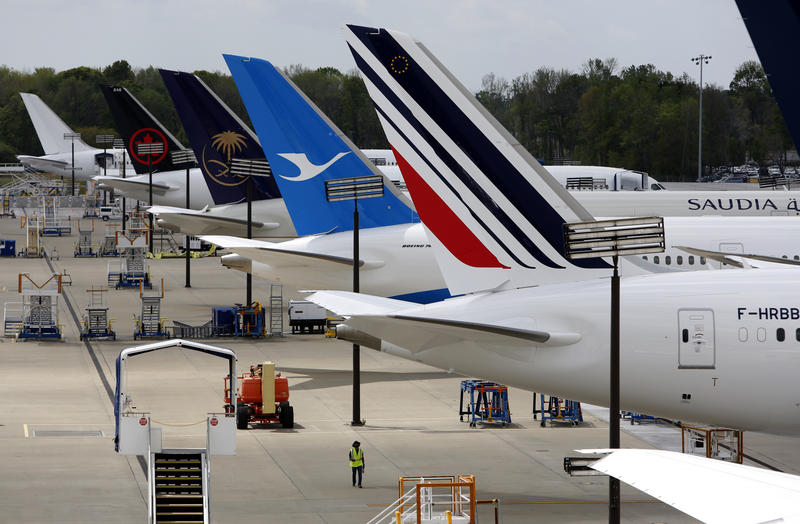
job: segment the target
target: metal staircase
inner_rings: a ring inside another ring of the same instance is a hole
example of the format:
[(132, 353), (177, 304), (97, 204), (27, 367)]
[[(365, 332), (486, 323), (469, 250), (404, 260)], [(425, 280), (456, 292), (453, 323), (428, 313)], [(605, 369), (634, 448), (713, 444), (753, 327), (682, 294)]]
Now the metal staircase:
[(151, 481), (154, 513), (153, 523), (186, 523), (209, 522), (207, 493), (208, 483), (208, 465), (205, 453), (191, 450), (172, 450), (168, 452), (151, 453)]
[(278, 284), (270, 283), (270, 301), (269, 324), (269, 336), (282, 336), (283, 332), (283, 298), (282, 294), (283, 288), (282, 284)]

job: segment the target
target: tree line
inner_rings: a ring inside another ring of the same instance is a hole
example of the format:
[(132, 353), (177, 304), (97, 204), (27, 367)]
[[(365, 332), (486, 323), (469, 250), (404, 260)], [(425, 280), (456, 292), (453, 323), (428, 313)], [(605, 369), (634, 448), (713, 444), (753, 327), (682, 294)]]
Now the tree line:
[[(587, 61), (579, 73), (543, 67), (509, 81), (487, 73), (476, 98), (535, 156), (548, 164), (572, 161), (587, 165), (605, 165), (645, 171), (662, 180), (694, 180), (697, 172), (699, 85), (686, 74), (677, 77), (650, 64), (620, 68), (614, 59)], [(113, 122), (98, 85), (105, 82), (127, 87), (181, 142), (188, 143), (176, 112), (156, 67), (134, 69), (122, 59), (102, 69), (80, 67), (56, 73), (52, 68), (38, 68), (28, 73), (0, 66), (0, 162), (14, 162), (16, 154), (43, 154), (19, 92), (37, 93), (70, 127), (82, 134), (86, 142), (93, 145), (96, 134), (115, 134)], [(703, 89), (703, 159), (706, 166), (740, 165), (749, 160), (764, 164), (784, 162), (783, 152), (794, 147), (761, 65), (747, 60), (736, 71), (727, 89), (712, 84)], [(388, 148), (367, 91), (356, 71), (344, 72), (328, 67), (313, 70), (295, 64), (284, 71), (360, 148)], [(194, 71), (245, 123), (251, 123), (231, 76), (218, 72)]]

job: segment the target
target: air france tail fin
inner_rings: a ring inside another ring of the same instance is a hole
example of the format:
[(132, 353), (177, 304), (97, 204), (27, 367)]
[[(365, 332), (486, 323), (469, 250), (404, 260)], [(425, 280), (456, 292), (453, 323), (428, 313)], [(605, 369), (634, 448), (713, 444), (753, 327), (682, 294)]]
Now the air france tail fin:
[[(109, 107), (116, 128), (120, 133), (124, 141), (131, 162), (137, 174), (148, 174), (151, 166), (154, 173), (159, 172), (176, 170), (185, 168), (185, 164), (179, 165), (172, 162), (171, 152), (186, 149), (125, 87), (109, 85), (101, 85), (101, 89)], [(162, 145), (160, 153), (140, 154), (137, 144), (155, 143)]]
[(797, 35), (800, 28), (800, 5), (794, 0), (775, 0), (768, 2), (753, 0), (736, 0), (736, 2), (788, 128), (796, 148), (800, 148), (800, 97), (797, 92), (797, 87), (800, 83), (800, 70), (796, 67)]
[(378, 175), (384, 178), (384, 197), (358, 201), (360, 227), (386, 226), (411, 222), (415, 216), (411, 202), (397, 190), (330, 120), (278, 70), (267, 61), (231, 55), (224, 55), (258, 135), (298, 234), (305, 235), (334, 230), (343, 231), (352, 229), (352, 202), (327, 202), (325, 190), (325, 180), (357, 176)]
[[(236, 116), (202, 80), (193, 74), (160, 69), (161, 76), (173, 101), (214, 201), (218, 205), (242, 202), (247, 199), (247, 177), (229, 174), (232, 158), (243, 159), (265, 160), (265, 155), (254, 132)], [(280, 192), (273, 177), (254, 177), (253, 201), (280, 198)]]
[(609, 274), (610, 263), (602, 259), (567, 260), (564, 255), (563, 223), (593, 219), (506, 130), (502, 127), (428, 50), (404, 33), (351, 25), (344, 28), (345, 37), (359, 69), (423, 222), (436, 240), (438, 261), (452, 294), (537, 285), (548, 282), (581, 280)]
[[(64, 133), (74, 133), (55, 112), (41, 100), (39, 96), (29, 93), (19, 93), (22, 99), (36, 131), (45, 155), (71, 151), (72, 140), (64, 138)], [(93, 149), (82, 140), (78, 139), (74, 141), (75, 151), (83, 151)]]

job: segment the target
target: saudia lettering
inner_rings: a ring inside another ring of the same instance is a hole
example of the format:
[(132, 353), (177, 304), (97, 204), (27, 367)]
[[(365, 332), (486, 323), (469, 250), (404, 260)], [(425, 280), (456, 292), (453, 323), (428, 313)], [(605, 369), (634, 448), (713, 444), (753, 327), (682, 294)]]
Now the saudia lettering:
[(796, 320), (800, 319), (800, 308), (794, 307), (789, 308), (785, 307), (760, 307), (751, 309), (746, 307), (739, 307), (737, 310), (738, 319), (741, 320), (742, 318), (751, 317), (761, 320)]
[[(720, 211), (739, 210), (743, 211), (752, 209), (757, 210), (764, 210), (769, 209), (776, 210), (778, 209), (771, 199), (757, 199), (759, 198), (750, 199), (736, 198), (738, 199), (727, 198), (707, 199), (703, 200), (693, 198), (688, 200), (689, 210), (715, 210)], [(797, 211), (797, 202), (793, 200), (788, 203), (787, 209)]]

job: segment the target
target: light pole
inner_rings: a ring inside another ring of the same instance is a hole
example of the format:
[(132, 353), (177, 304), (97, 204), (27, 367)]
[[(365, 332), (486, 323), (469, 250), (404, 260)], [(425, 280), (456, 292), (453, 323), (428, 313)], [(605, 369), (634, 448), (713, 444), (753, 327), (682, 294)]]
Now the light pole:
[(71, 196), (74, 196), (75, 186), (75, 156), (74, 141), (77, 139), (81, 139), (81, 133), (68, 132), (70, 133), (64, 133), (64, 139), (69, 139), (71, 143)]
[(703, 112), (702, 108), (703, 82), (703, 65), (709, 63), (709, 60), (713, 57), (700, 54), (699, 56), (691, 58), (691, 61), (700, 66), (699, 102), (699, 131), (698, 160), (698, 177), (697, 182), (701, 182), (702, 176), (702, 124)]
[[(353, 292), (358, 293), (360, 289), (359, 274), (360, 259), (359, 252), (359, 228), (358, 199), (381, 197), (384, 195), (384, 185), (382, 176), (373, 175), (325, 180), (325, 187), (327, 202), (346, 201), (352, 200), (354, 204), (353, 219)], [(361, 426), (360, 401), (360, 345), (353, 343), (353, 401), (351, 426)]]
[[(252, 202), (253, 176), (267, 177), (272, 176), (269, 164), (266, 159), (240, 159), (232, 158), (229, 174), (237, 176), (246, 177), (247, 189), (247, 238), (252, 240)], [(246, 275), (246, 305), (250, 306), (252, 302), (252, 275), (249, 271)]]
[[(594, 258), (612, 256), (614, 269), (611, 279), (610, 345), (609, 378), (610, 382), (609, 417), (609, 448), (617, 450), (620, 446), (620, 284), (618, 269), (618, 256), (663, 252), (665, 247), (663, 217), (644, 217), (638, 218), (572, 223), (564, 223), (564, 241), (566, 257), (572, 259)], [(609, 524), (619, 524), (621, 516), (619, 480), (612, 476), (609, 480)]]
[[(194, 152), (190, 149), (185, 149), (171, 152), (172, 163), (176, 165), (186, 163), (186, 208), (190, 210), (190, 170), (196, 162), (196, 158)], [(191, 287), (190, 280), (190, 265), (191, 251), (189, 234), (185, 235), (185, 261), (186, 265), (185, 270), (185, 287)]]
[[(108, 146), (113, 144), (116, 138), (112, 135), (103, 134), (101, 135), (96, 135), (95, 142), (103, 146), (103, 176), (107, 176), (107, 163), (106, 150)], [(104, 196), (103, 203), (106, 204), (107, 202), (107, 191), (103, 191)]]
[[(126, 179), (126, 151), (124, 141), (121, 139), (115, 139), (113, 145), (115, 149), (122, 149), (121, 178)], [(122, 206), (121, 210), (122, 218), (122, 231), (125, 232), (127, 218), (126, 213), (126, 198), (123, 193), (122, 198)]]
[[(141, 143), (137, 144), (137, 155), (140, 156), (147, 155), (148, 161), (149, 183), (148, 181), (149, 191), (149, 206), (152, 207), (153, 203), (152, 180), (152, 159), (153, 155), (161, 155), (164, 151), (164, 144), (161, 142), (152, 142), (148, 143)], [(149, 249), (150, 253), (153, 253), (153, 242), (154, 230), (153, 217), (152, 213), (149, 213), (149, 227), (150, 231), (149, 236)]]

